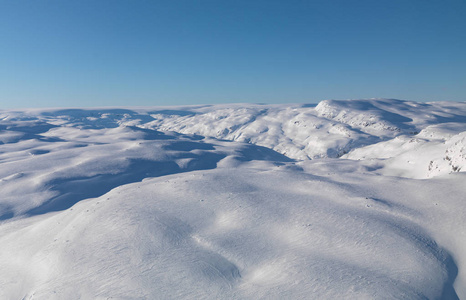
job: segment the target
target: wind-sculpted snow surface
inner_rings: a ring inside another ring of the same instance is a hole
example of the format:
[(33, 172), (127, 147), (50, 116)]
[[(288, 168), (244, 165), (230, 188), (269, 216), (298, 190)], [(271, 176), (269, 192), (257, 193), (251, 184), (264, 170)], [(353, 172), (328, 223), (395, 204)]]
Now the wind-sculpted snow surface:
[(396, 100), (332, 101), (320, 102), (316, 107), (305, 105), (231, 105), (176, 107), (0, 111), (0, 299), (389, 299), (466, 299), (466, 197), (466, 107), (464, 103), (419, 103)]
[[(247, 144), (216, 141), (197, 136), (189, 136), (172, 133), (164, 133), (132, 127), (120, 127), (108, 129), (79, 129), (72, 127), (52, 127), (48, 131), (32, 138), (27, 135), (20, 141), (1, 145), (0, 162), (3, 166), (0, 170), (0, 185), (2, 192), (0, 219), (8, 219), (18, 215), (34, 215), (68, 208), (80, 200), (99, 196), (118, 186), (151, 177), (202, 169), (211, 169), (216, 167), (218, 162), (228, 156), (242, 160), (263, 159), (273, 159), (277, 161), (292, 161), (286, 157), (266, 148)], [(19, 130), (17, 126), (6, 130)]]

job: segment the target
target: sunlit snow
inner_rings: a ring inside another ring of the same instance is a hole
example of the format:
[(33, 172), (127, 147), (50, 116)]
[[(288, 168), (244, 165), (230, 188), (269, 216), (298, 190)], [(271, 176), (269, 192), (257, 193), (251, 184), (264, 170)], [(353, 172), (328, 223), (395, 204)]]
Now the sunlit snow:
[(296, 104), (276, 105), (233, 104), (178, 107), (0, 110), (0, 299), (466, 299), (466, 103), (445, 102), (423, 103), (388, 99), (343, 101), (327, 100), (315, 105)]

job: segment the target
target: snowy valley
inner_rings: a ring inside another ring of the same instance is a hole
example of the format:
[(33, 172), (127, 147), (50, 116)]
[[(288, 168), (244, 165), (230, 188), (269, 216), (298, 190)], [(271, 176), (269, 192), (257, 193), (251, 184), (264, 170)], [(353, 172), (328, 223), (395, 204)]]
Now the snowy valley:
[(0, 299), (466, 299), (466, 103), (452, 102), (425, 103), (390, 99), (367, 100), (325, 100), (316, 105), (302, 104), (265, 105), (247, 104), (151, 107), (0, 110)]

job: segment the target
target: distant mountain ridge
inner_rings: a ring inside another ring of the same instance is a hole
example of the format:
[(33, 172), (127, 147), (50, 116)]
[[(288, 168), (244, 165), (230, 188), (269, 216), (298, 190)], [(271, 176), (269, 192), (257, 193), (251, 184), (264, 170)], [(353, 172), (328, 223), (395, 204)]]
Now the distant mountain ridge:
[[(373, 99), (371, 100), (323, 100), (315, 106), (306, 104), (261, 105), (255, 104), (234, 104), (179, 107), (167, 107), (123, 109), (79, 109), (35, 110), (20, 112), (1, 112), (0, 116), (6, 121), (12, 122), (26, 119), (30, 122), (41, 122), (42, 126), (70, 126), (82, 128), (105, 128), (123, 126), (131, 126), (162, 131), (172, 131), (184, 134), (192, 134), (219, 139), (245, 142), (269, 148), (293, 159), (302, 160), (322, 158), (336, 158), (341, 157), (355, 159), (372, 158), (392, 158), (382, 149), (378, 150), (377, 143), (384, 147), (391, 144), (401, 146), (403, 140), (410, 141), (414, 139), (424, 146), (431, 145), (429, 152), (435, 148), (434, 152), (446, 152), (448, 147), (439, 144), (451, 139), (456, 143), (450, 151), (450, 156), (442, 156), (437, 153), (415, 167), (426, 172), (417, 170), (403, 176), (425, 178), (448, 172), (465, 170), (466, 159), (464, 155), (464, 139), (460, 134), (466, 131), (466, 103), (458, 102), (442, 102), (424, 103), (392, 99)], [(422, 150), (412, 144), (401, 147), (413, 155)], [(369, 147), (372, 154), (368, 154), (367, 150), (357, 150)], [(451, 165), (439, 161), (450, 159)], [(376, 153), (384, 153), (381, 157)], [(407, 164), (408, 169), (414, 167)], [(425, 134), (430, 131), (430, 136)]]

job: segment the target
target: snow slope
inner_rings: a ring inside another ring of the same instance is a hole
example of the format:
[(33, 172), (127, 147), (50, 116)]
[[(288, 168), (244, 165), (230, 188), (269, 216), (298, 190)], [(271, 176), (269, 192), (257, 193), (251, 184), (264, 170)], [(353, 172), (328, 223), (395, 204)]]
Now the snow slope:
[(0, 111), (0, 299), (190, 299), (194, 298), (275, 299), (293, 298), (330, 299), (466, 299), (466, 197), (466, 149), (466, 103), (423, 103), (380, 99), (349, 101), (324, 100), (315, 107), (304, 105), (231, 105), (145, 108), (57, 109)]

